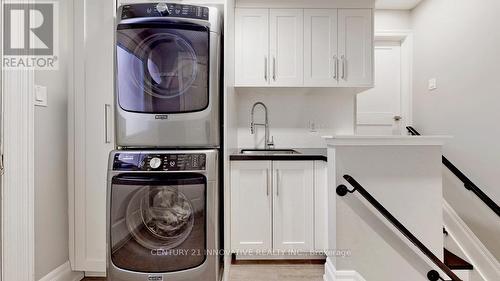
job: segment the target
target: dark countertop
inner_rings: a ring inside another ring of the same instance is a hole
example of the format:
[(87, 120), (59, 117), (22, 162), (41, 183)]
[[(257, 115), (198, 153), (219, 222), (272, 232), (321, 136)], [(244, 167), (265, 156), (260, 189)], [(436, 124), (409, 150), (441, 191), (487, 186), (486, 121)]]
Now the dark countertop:
[[(292, 148), (301, 154), (283, 154), (271, 155), (245, 154), (241, 154), (241, 149), (239, 149), (230, 154), (230, 160), (233, 161), (272, 160), (300, 161), (305, 160), (316, 160), (327, 161), (327, 148)], [(280, 147), (276, 149), (281, 149)]]

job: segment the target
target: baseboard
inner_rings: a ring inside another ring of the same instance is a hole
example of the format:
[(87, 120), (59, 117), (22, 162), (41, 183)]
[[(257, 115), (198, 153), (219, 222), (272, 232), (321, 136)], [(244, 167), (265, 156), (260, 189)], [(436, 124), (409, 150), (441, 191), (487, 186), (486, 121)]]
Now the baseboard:
[(324, 281), (366, 281), (359, 273), (353, 270), (336, 270), (336, 269), (333, 263), (330, 258), (327, 258), (327, 260), (325, 264), (325, 274), (323, 277)]
[(500, 264), (484, 245), (447, 202), (443, 199), (443, 213), (444, 223), (447, 230), (452, 239), (454, 239), (457, 244), (465, 255), (468, 260), (474, 267), (484, 280), (489, 281), (493, 281), (500, 280)]
[(106, 272), (94, 271), (85, 271), (85, 276), (88, 277), (106, 277)]
[(70, 262), (68, 260), (67, 262), (58, 267), (54, 270), (39, 280), (40, 281), (78, 281), (83, 280), (84, 276), (83, 272), (75, 272), (71, 270)]

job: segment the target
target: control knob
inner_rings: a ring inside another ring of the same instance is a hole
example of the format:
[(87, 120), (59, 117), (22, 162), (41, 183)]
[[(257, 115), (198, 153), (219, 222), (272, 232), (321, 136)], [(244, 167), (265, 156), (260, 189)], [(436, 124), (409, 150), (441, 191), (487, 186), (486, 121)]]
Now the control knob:
[(156, 6), (156, 10), (161, 13), (167, 12), (165, 13), (170, 14), (170, 12), (167, 4), (165, 3), (158, 3)]
[(160, 158), (156, 157), (155, 157), (150, 160), (149, 165), (151, 168), (155, 169), (159, 168), (162, 162)]

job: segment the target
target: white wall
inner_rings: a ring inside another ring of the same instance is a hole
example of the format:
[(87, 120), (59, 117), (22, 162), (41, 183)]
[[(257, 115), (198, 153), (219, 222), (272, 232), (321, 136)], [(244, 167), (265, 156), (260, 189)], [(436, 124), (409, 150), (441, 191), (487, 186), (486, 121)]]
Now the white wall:
[[(355, 94), (353, 89), (347, 89), (275, 88), (264, 89), (240, 88), (237, 92), (237, 102), (238, 148), (263, 148), (264, 132), (263, 127), (258, 127), (257, 135), (250, 134), (251, 110), (253, 104), (258, 101), (265, 103), (269, 112), (270, 136), (274, 136), (274, 141), (277, 148), (295, 147), (299, 148), (314, 147), (326, 147), (326, 143), (321, 137), (325, 135), (342, 134), (353, 134), (355, 121)], [(264, 122), (264, 113), (261, 106), (255, 110), (255, 121), (259, 123)], [(308, 127), (310, 121), (316, 122), (317, 132), (310, 132)]]
[[(414, 83), (414, 122), (417, 129), (426, 134), (447, 134), (455, 137), (444, 148), (444, 154), (461, 169), (495, 201), (500, 204), (500, 190), (498, 181), (500, 169), (500, 128), (498, 124), (500, 117), (500, 85), (498, 77), (500, 73), (500, 33), (497, 28), (500, 24), (500, 2), (496, 0), (471, 1), (467, 0), (446, 1), (442, 0), (425, 0), (412, 13), (413, 28), (415, 36)], [(466, 191), (453, 175), (445, 172), (446, 177), (444, 191), (445, 198), (493, 254), (500, 260), (500, 225), (496, 216), (470, 192)], [(437, 78), (438, 89), (432, 92), (427, 91), (427, 84), (429, 78)]]
[[(330, 184), (330, 190), (343, 183), (351, 189), (353, 188), (341, 177), (347, 173), (352, 176), (374, 197), (438, 257), (442, 259), (443, 253), (442, 224), (443, 225), (441, 196), (442, 192), (442, 176), (440, 170), (441, 147), (437, 146), (340, 146), (334, 148), (334, 159), (336, 183)], [(397, 281), (402, 280), (423, 281), (428, 279), (424, 275), (435, 266), (428, 265), (426, 258), (405, 238), (361, 196), (357, 192), (343, 197), (336, 196), (336, 248), (350, 251), (351, 255), (347, 257), (336, 257), (336, 268), (340, 270), (355, 270), (367, 280)]]
[(47, 86), (48, 96), (48, 107), (35, 107), (35, 244), (35, 280), (38, 280), (61, 265), (67, 262), (69, 258), (68, 247), (68, 235), (67, 150), (67, 136), (68, 116), (67, 112), (68, 92), (68, 61), (71, 51), (68, 45), (70, 41), (72, 1), (59, 0), (59, 51), (59, 71), (35, 71), (35, 84)]
[(411, 30), (411, 16), (410, 11), (406, 10), (376, 10), (374, 14), (374, 21), (375, 31), (382, 30)]

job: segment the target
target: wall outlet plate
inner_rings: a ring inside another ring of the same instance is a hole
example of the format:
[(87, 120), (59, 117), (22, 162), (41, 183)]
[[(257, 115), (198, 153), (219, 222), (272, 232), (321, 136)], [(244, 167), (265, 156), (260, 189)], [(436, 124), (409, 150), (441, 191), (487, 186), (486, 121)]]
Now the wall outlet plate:
[(428, 84), (428, 88), (431, 92), (432, 91), (437, 89), (437, 79), (435, 78), (431, 78), (432, 79), (429, 79)]

